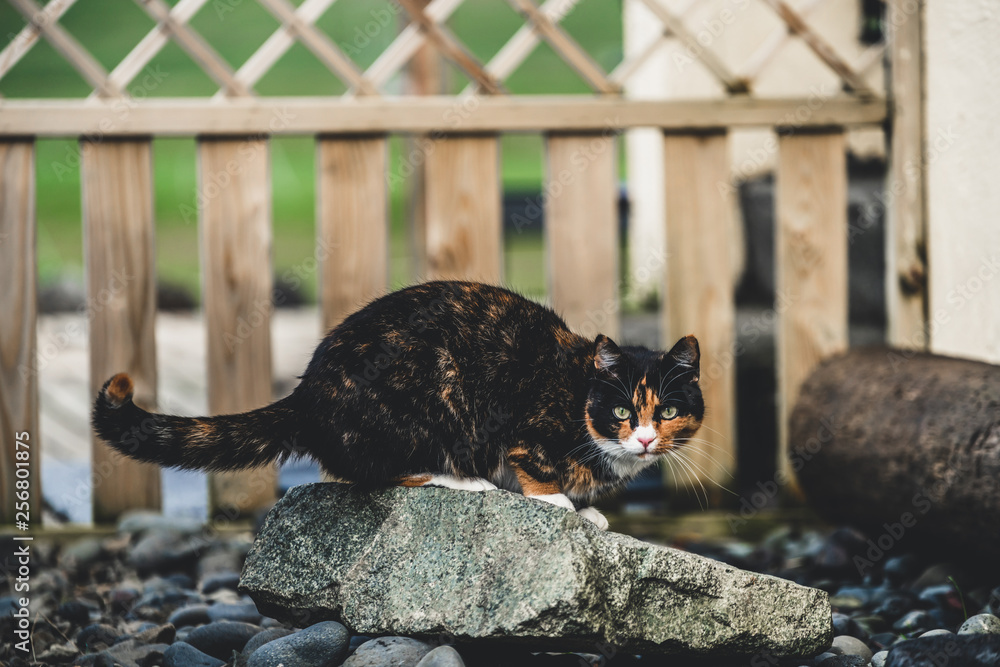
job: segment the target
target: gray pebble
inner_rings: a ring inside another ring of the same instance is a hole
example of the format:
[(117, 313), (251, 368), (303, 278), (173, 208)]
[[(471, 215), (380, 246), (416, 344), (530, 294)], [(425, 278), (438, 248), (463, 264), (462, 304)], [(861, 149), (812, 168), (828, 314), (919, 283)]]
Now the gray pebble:
[(863, 657), (867, 663), (872, 658), (872, 652), (864, 642), (854, 637), (847, 635), (841, 635), (833, 638), (833, 647), (842, 649), (844, 655), (853, 655)]
[(441, 646), (426, 654), (417, 664), (417, 667), (466, 667), (460, 655), (455, 649), (450, 646)]
[(269, 628), (253, 636), (244, 647), (242, 651), (242, 656), (246, 659), (256, 650), (265, 644), (277, 639), (293, 634), (293, 631), (285, 628)]
[(1000, 618), (991, 614), (978, 614), (967, 619), (961, 626), (958, 631), (958, 635), (981, 634), (1000, 634)]
[(331, 621), (315, 624), (303, 630), (265, 643), (252, 653), (248, 660), (248, 667), (334, 667), (342, 662), (347, 653), (349, 634), (344, 625)]
[(921, 634), (920, 637), (929, 637), (941, 635), (948, 635), (955, 634), (950, 631), (945, 629), (933, 629), (935, 630), (930, 630)]
[(108, 648), (105, 652), (114, 658), (116, 662), (123, 665), (138, 664), (144, 661), (152, 660), (158, 663), (162, 661), (162, 656), (169, 645), (165, 643), (147, 643), (134, 639), (130, 639)]
[(230, 571), (213, 574), (206, 576), (202, 582), (202, 594), (207, 595), (222, 589), (226, 589), (235, 591), (237, 589), (240, 577), (239, 573)]
[(224, 603), (216, 604), (208, 607), (207, 614), (211, 621), (220, 621), (225, 620), (242, 622), (256, 624), (260, 623), (262, 617), (255, 604), (251, 601), (232, 604)]
[(835, 655), (818, 663), (819, 667), (868, 667), (869, 663), (865, 658), (855, 655)]
[(253, 636), (262, 631), (259, 627), (247, 623), (228, 621), (217, 621), (194, 629), (186, 635), (186, 642), (201, 651), (216, 658), (227, 661), (231, 658), (233, 652), (239, 653)]
[(888, 655), (888, 650), (883, 650), (873, 654), (871, 661), (872, 667), (885, 667), (886, 662)]
[(226, 663), (223, 661), (210, 656), (202, 652), (190, 645), (184, 642), (176, 642), (164, 650), (163, 667), (223, 667)]
[(176, 627), (192, 626), (210, 623), (210, 619), (208, 611), (210, 606), (203, 604), (194, 604), (178, 608), (170, 615), (167, 620)]
[(367, 642), (358, 648), (352, 656), (345, 662), (343, 667), (416, 667), (420, 660), (431, 651), (434, 647), (429, 644), (411, 638), (401, 637), (382, 637)]

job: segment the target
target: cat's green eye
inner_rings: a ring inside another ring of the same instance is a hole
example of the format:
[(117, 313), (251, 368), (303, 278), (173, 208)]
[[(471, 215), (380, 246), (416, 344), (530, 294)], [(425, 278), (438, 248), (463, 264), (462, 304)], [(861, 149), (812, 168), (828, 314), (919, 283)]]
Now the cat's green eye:
[(678, 412), (677, 408), (673, 406), (665, 406), (661, 411), (661, 415), (662, 419), (669, 420), (674, 418), (677, 416)]
[(624, 420), (629, 419), (631, 415), (631, 411), (627, 408), (623, 406), (618, 407), (614, 408), (613, 413), (616, 418), (620, 420)]

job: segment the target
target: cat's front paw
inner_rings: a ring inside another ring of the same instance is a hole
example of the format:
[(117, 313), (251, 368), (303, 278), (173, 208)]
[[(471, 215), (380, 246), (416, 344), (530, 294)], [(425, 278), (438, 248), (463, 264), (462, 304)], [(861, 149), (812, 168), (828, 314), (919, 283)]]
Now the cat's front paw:
[(594, 507), (590, 506), (578, 510), (579, 516), (588, 520), (596, 525), (601, 530), (607, 530), (609, 526), (609, 523), (605, 516)]
[(575, 511), (575, 507), (570, 499), (565, 495), (561, 493), (557, 493), (555, 494), (548, 494), (529, 496), (527, 496), (533, 499), (545, 502), (573, 511)]

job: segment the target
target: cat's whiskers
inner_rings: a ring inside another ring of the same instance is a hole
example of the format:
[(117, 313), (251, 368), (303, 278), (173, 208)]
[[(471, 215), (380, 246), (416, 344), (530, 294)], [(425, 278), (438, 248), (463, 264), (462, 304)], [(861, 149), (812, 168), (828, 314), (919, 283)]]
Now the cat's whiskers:
[(733, 452), (715, 443), (699, 438), (684, 438), (675, 440), (676, 443), (683, 444), (693, 443), (696, 445), (702, 445), (716, 450), (726, 455), (731, 459), (735, 459)]
[[(709, 480), (721, 489), (735, 496), (738, 494), (716, 480), (706, 471), (692, 459), (688, 456), (679, 451), (678, 450), (678, 455), (684, 457), (693, 466), (703, 474), (705, 478)], [(710, 460), (720, 466), (731, 478), (735, 479), (734, 475), (723, 466), (716, 460), (713, 457), (709, 456)]]
[(728, 438), (719, 431), (708, 426), (702, 423), (700, 428), (711, 432), (717, 434), (721, 438), (727, 440)]
[[(676, 450), (670, 450), (668, 453), (678, 465), (679, 468), (684, 472), (687, 479), (698, 484), (705, 496), (707, 506), (707, 492), (700, 480), (687, 463), (677, 454)], [(702, 504), (702, 499), (694, 485), (695, 484), (688, 484), (688, 488), (694, 492), (699, 503), (699, 507), (704, 508)], [(676, 486), (678, 476), (674, 475), (675, 484)]]

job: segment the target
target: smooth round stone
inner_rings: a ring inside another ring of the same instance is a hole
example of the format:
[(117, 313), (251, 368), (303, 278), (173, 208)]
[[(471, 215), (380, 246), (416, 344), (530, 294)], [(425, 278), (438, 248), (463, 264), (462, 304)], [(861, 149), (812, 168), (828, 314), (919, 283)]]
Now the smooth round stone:
[(367, 642), (358, 648), (352, 656), (344, 663), (343, 667), (383, 667), (390, 664), (396, 667), (415, 667), (420, 660), (435, 647), (415, 639), (404, 637), (382, 637)]
[(186, 637), (186, 642), (201, 651), (213, 657), (226, 661), (230, 659), (233, 652), (241, 652), (246, 644), (253, 636), (263, 630), (257, 626), (247, 623), (228, 621), (218, 621), (201, 626), (190, 631)]
[(201, 589), (203, 595), (209, 595), (214, 592), (225, 589), (236, 591), (239, 583), (240, 575), (236, 572), (220, 572), (205, 577), (202, 582)]
[(176, 627), (168, 623), (163, 625), (158, 626), (150, 624), (141, 630), (134, 632), (130, 638), (140, 642), (164, 644), (171, 644), (175, 640), (176, 634)]
[(888, 656), (888, 650), (883, 650), (873, 654), (871, 661), (871, 667), (885, 667)]
[(885, 563), (883, 570), (883, 574), (886, 582), (895, 587), (902, 585), (905, 581), (914, 578), (918, 573), (918, 562), (916, 557), (911, 554), (889, 558)]
[(958, 631), (958, 635), (981, 634), (1000, 634), (1000, 618), (991, 614), (978, 614), (967, 619), (961, 626)]
[(915, 596), (904, 594), (894, 594), (886, 597), (874, 611), (875, 614), (893, 622), (897, 620), (905, 614), (913, 609), (916, 601)]
[(128, 587), (120, 587), (112, 590), (109, 594), (109, 601), (112, 613), (119, 614), (124, 613), (134, 608), (141, 595), (140, 591), (134, 588)]
[(850, 610), (855, 610), (863, 608), (871, 602), (872, 596), (872, 592), (866, 588), (858, 587), (844, 587), (837, 591), (830, 599), (830, 604), (835, 608)]
[(96, 538), (82, 538), (62, 549), (58, 559), (59, 566), (64, 568), (81, 570), (98, 561), (105, 553), (102, 541)]
[(175, 573), (165, 577), (165, 580), (177, 588), (184, 590), (194, 590), (196, 586), (195, 581), (188, 575), (179, 573)]
[(834, 612), (832, 616), (834, 631), (835, 635), (849, 635), (863, 640), (867, 634), (859, 624), (855, 620), (844, 614)]
[[(345, 627), (337, 622), (327, 621), (313, 625), (301, 631), (267, 642), (248, 656), (248, 667), (334, 667), (340, 664), (346, 655), (350, 637)], [(398, 663), (389, 661), (378, 664), (386, 665)]]
[(937, 636), (942, 635), (948, 635), (955, 634), (948, 630), (939, 628), (939, 629), (930, 630), (919, 635), (920, 638), (927, 637)]
[(818, 663), (819, 667), (868, 667), (869, 661), (861, 656), (853, 655), (836, 655)]
[(891, 628), (884, 618), (878, 615), (872, 615), (870, 616), (861, 616), (855, 617), (851, 620), (859, 627), (860, 634), (855, 634), (851, 632), (840, 633), (835, 634), (849, 634), (863, 641), (867, 641), (872, 635), (886, 631)]
[(178, 570), (189, 570), (195, 566), (204, 547), (204, 540), (183, 537), (177, 533), (156, 531), (148, 533), (133, 546), (128, 555), (128, 563), (137, 570), (141, 576), (153, 572), (174, 572)]
[(219, 603), (208, 607), (207, 613), (211, 621), (221, 621), (225, 620), (256, 624), (260, 623), (262, 617), (255, 604), (251, 601), (233, 604), (223, 603)]
[(184, 642), (175, 642), (164, 651), (162, 667), (223, 667), (227, 662), (208, 655), (188, 644)]
[(835, 636), (832, 644), (834, 648), (840, 648), (844, 655), (853, 655), (863, 657), (867, 663), (871, 658), (872, 653), (865, 643), (855, 637), (847, 635)]
[(78, 626), (82, 626), (90, 623), (90, 616), (91, 612), (99, 613), (99, 608), (94, 604), (88, 601), (80, 600), (70, 600), (58, 606), (56, 613), (59, 617), (72, 623)]
[(82, 652), (86, 652), (99, 651), (114, 644), (121, 634), (117, 629), (111, 626), (103, 624), (94, 624), (82, 628), (77, 635), (75, 642)]
[(938, 627), (938, 623), (931, 615), (924, 611), (920, 610), (915, 610), (906, 614), (895, 623), (893, 625), (893, 629), (899, 632), (910, 634), (910, 633), (926, 631)]
[(466, 667), (460, 655), (455, 649), (450, 646), (441, 646), (434, 649), (428, 653), (418, 662), (416, 667)]
[(163, 659), (163, 653), (170, 646), (165, 643), (145, 643), (135, 639), (131, 639), (108, 648), (105, 652), (113, 657), (117, 663), (124, 665), (146, 663), (161, 663)]
[(269, 628), (253, 636), (243, 648), (242, 653), (244, 661), (258, 649), (265, 644), (277, 639), (293, 634), (293, 631), (286, 628)]
[(205, 624), (211, 622), (208, 611), (210, 606), (203, 604), (196, 604), (178, 608), (168, 618), (168, 622), (178, 628), (186, 626), (192, 626)]

